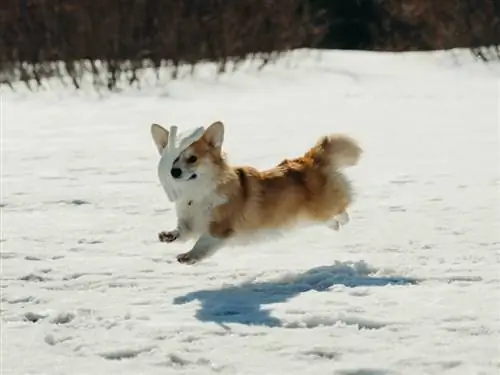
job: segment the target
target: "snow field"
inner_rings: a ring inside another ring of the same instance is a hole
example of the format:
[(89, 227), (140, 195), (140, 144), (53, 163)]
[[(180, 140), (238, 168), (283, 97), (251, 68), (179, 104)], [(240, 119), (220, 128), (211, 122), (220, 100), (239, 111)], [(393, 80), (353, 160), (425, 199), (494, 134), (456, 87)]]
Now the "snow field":
[[(466, 52), (394, 54), (298, 51), (289, 58), (258, 73), (252, 65), (215, 79), (210, 65), (198, 67), (196, 76), (170, 83), (98, 97), (89, 91), (77, 92), (52, 85), (37, 93), (2, 91), (1, 298), (2, 375), (49, 374), (217, 374), (454, 375), (492, 375), (500, 372), (499, 181), (500, 65), (475, 63)], [(240, 248), (226, 248), (196, 267), (177, 264), (174, 257), (190, 245), (158, 243), (156, 234), (175, 225), (175, 214), (156, 177), (157, 153), (148, 129), (152, 122), (185, 126), (207, 125), (216, 119), (226, 122), (225, 149), (234, 164), (246, 163), (263, 168), (303, 153), (324, 133), (345, 132), (357, 138), (365, 151), (359, 166), (345, 171), (357, 189), (357, 200), (349, 211), (351, 221), (337, 233), (321, 226), (293, 232), (276, 242)]]

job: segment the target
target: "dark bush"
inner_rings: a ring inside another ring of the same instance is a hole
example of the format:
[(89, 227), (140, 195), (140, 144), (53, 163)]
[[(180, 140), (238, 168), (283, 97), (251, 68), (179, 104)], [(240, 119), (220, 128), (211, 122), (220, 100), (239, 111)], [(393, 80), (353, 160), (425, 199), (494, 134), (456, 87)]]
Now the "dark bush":
[(381, 24), (380, 31), (376, 44), (383, 49), (393, 45), (396, 50), (444, 50), (454, 48), (475, 48), (500, 44), (500, 6), (496, 0), (463, 0), (445, 1), (423, 0), (383, 0), (380, 4), (387, 18), (409, 27), (405, 30), (391, 27), (391, 23)]
[(484, 61), (500, 57), (500, 0), (455, 0), (451, 1), (423, 0), (3, 0), (0, 4), (0, 83), (11, 85), (16, 81), (23, 81), (29, 86), (41, 84), (46, 77), (60, 77), (64, 83), (68, 76), (74, 86), (79, 87), (85, 74), (90, 72), (94, 84), (114, 89), (124, 77), (131, 84), (139, 84), (138, 72), (145, 67), (151, 67), (159, 74), (159, 67), (166, 64), (172, 66), (172, 78), (177, 78), (181, 64), (193, 67), (202, 60), (216, 62), (220, 73), (230, 66), (236, 66), (249, 56), (261, 57), (263, 66), (289, 50), (304, 47), (397, 51), (449, 49), (459, 47), (470, 48), (474, 54)]
[(319, 46), (323, 48), (337, 48), (394, 51), (425, 50), (443, 50), (460, 47), (466, 48), (494, 47), (500, 45), (500, 0), (455, 0), (451, 1), (423, 0), (310, 0), (316, 7), (325, 9), (329, 23), (328, 31)]

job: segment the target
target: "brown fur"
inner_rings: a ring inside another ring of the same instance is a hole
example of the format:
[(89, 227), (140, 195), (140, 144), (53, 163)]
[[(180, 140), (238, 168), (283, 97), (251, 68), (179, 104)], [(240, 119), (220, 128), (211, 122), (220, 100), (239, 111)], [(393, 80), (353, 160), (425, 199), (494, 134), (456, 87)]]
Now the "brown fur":
[(362, 151), (351, 138), (341, 135), (331, 135), (320, 138), (316, 145), (301, 157), (291, 160), (286, 159), (273, 168), (261, 171), (249, 166), (233, 167), (228, 164), (219, 147), (212, 147), (210, 140), (205, 136), (189, 147), (189, 154), (197, 155), (197, 163), (209, 163), (214, 165), (217, 191), (220, 195), (227, 197), (228, 201), (213, 210), (209, 230), (212, 237), (227, 238), (236, 233), (248, 233), (263, 229), (280, 229), (291, 226), (301, 220), (317, 222), (325, 222), (334, 216), (345, 212), (352, 200), (350, 185), (339, 169), (356, 164)]

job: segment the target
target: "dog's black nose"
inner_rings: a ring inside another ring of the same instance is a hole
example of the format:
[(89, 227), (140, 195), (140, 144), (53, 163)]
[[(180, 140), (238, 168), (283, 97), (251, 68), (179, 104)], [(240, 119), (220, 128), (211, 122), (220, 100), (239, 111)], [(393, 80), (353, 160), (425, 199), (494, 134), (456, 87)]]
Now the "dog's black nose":
[(177, 178), (179, 178), (181, 176), (182, 172), (180, 168), (172, 168), (170, 172), (171, 172), (172, 177)]

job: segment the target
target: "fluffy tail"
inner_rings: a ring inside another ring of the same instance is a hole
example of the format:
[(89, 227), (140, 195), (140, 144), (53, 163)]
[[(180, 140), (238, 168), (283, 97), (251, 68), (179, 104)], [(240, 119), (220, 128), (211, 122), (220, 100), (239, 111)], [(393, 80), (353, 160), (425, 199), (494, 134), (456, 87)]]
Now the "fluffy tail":
[(321, 164), (330, 166), (336, 169), (340, 169), (356, 165), (361, 157), (362, 150), (354, 139), (348, 136), (340, 134), (330, 134), (332, 135), (325, 136), (319, 139), (315, 146), (311, 151), (313, 151), (313, 157)]

